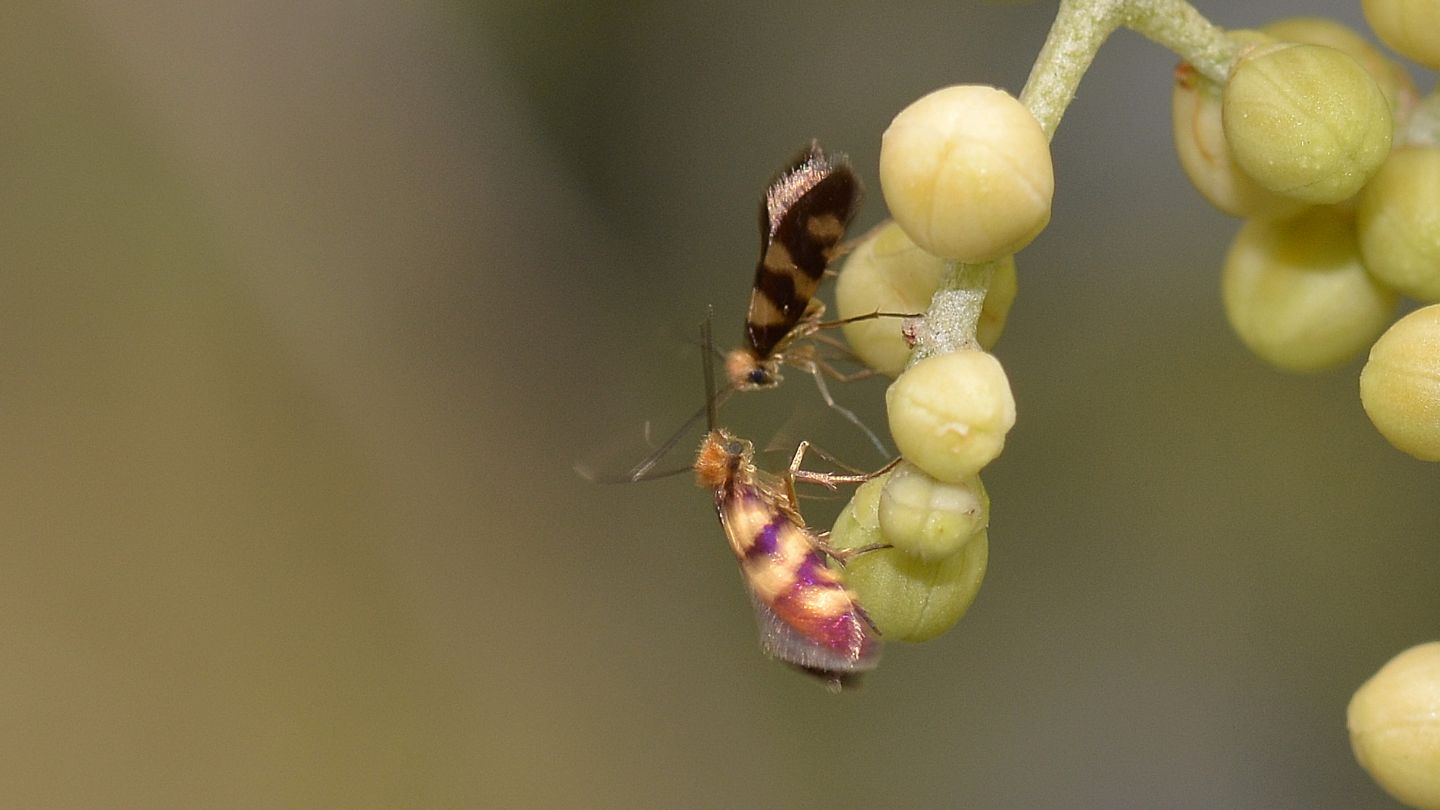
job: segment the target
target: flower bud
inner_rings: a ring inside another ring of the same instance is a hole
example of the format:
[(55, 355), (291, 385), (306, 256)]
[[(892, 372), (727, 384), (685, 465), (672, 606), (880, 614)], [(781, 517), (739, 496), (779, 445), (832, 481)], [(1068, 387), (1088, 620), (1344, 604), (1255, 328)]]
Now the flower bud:
[(1361, 0), (1364, 16), (1372, 29), (1383, 42), (1401, 55), (1434, 70), (1440, 70), (1440, 24), (1440, 0)]
[(882, 490), (878, 514), (883, 540), (903, 552), (928, 560), (942, 559), (955, 553), (988, 526), (989, 498), (978, 475), (958, 484), (939, 483), (912, 464), (902, 462), (890, 475)]
[(993, 349), (1002, 334), (1011, 308), (1018, 293), (1018, 280), (1015, 261), (1010, 255), (999, 260), (996, 264), (976, 328), (976, 339), (980, 346), (987, 350)]
[(1295, 217), (1279, 220), (1251, 220), (1239, 231), (1228, 253), (1222, 277), (1223, 304), (1232, 328), (1250, 350), (1271, 364), (1290, 371), (1315, 371), (1341, 364), (1367, 347), (1384, 328), (1398, 298), (1394, 292), (1376, 282), (1362, 267), (1353, 227), (1343, 215), (1331, 208), (1313, 208)]
[(891, 473), (887, 472), (858, 486), (848, 503), (838, 516), (830, 532), (829, 542), (832, 547), (839, 549), (850, 549), (884, 544), (881, 534), (878, 517), (878, 505), (884, 484)]
[(1391, 142), (1392, 120), (1389, 104), (1373, 79), (1349, 56), (1326, 46), (1282, 43), (1258, 48), (1239, 58), (1222, 93), (1222, 122), (1234, 159), (1243, 170), (1267, 189), (1311, 203), (1335, 203), (1350, 197), (1361, 188), (1388, 154)]
[(1343, 24), (1324, 17), (1292, 17), (1273, 21), (1263, 26), (1261, 31), (1276, 39), (1291, 42), (1326, 46), (1340, 51), (1351, 57), (1371, 76), (1390, 104), (1392, 114), (1407, 112), (1418, 101), (1418, 94), (1409, 73), (1397, 62), (1389, 58), (1358, 33)]
[[(879, 311), (924, 314), (948, 266), (948, 261), (934, 256), (916, 246), (895, 222), (889, 222), (861, 244), (847, 257), (836, 287), (836, 299), (840, 318), (851, 318)], [(911, 345), (903, 333), (903, 318), (875, 318), (844, 324), (843, 331), (851, 349), (866, 365), (892, 377), (903, 371), (911, 352)], [(1011, 256), (997, 262), (977, 326), (977, 338), (982, 347), (991, 348), (998, 339), (1017, 291), (1015, 264)]]
[(941, 482), (961, 483), (975, 474), (1002, 452), (1006, 433), (1013, 427), (1016, 418), (1015, 403), (1004, 371), (996, 357), (981, 351), (960, 351), (931, 356), (908, 368), (885, 392), (890, 431), (903, 457)]
[(977, 264), (1013, 254), (1029, 243), (1048, 224), (1054, 183), (1048, 139), (1031, 113), (1013, 97), (999, 89), (977, 85), (959, 85), (938, 90), (916, 101), (896, 116), (882, 138), (880, 169), (882, 191), (892, 216), (914, 242), (934, 255)]
[[(1182, 64), (1175, 70), (1175, 82), (1172, 94), (1172, 125), (1176, 149), (1182, 168), (1196, 189), (1215, 207), (1225, 213), (1239, 217), (1272, 217), (1294, 214), (1304, 207), (1304, 203), (1266, 189), (1236, 165), (1225, 137), (1222, 122), (1220, 86), (1205, 77), (1188, 64)], [(1232, 31), (1228, 36), (1247, 46), (1272, 43), (1274, 39), (1254, 31)]]
[[(920, 642), (936, 637), (950, 628), (962, 617), (976, 596), (984, 576), (988, 555), (988, 537), (983, 531), (946, 559), (928, 562), (895, 548), (874, 550), (853, 557), (845, 566), (847, 582), (886, 641)], [(885, 481), (884, 477), (863, 484), (840, 515), (830, 536), (831, 545), (841, 549), (856, 548), (880, 542), (879, 502)]]
[(1397, 655), (1356, 691), (1348, 706), (1347, 722), (1352, 748), (1359, 763), (1384, 790), (1401, 803), (1422, 810), (1440, 810), (1440, 642), (1431, 642), (1413, 647)]
[(1360, 398), (1365, 411), (1378, 431), (1396, 448), (1424, 461), (1440, 461), (1440, 303), (1410, 313), (1391, 326), (1372, 347), (1369, 358), (1360, 375)]
[(1440, 146), (1395, 149), (1360, 195), (1357, 213), (1357, 229), (1361, 254), (1368, 270), (1380, 280), (1407, 296), (1426, 303), (1440, 302)]

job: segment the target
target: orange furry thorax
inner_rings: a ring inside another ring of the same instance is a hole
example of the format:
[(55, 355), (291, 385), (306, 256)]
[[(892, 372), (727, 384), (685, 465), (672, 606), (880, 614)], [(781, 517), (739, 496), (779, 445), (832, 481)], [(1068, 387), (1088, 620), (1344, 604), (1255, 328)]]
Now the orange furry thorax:
[(733, 481), (741, 467), (746, 464), (747, 444), (735, 438), (722, 430), (717, 429), (709, 432), (702, 442), (694, 466), (697, 484), (705, 488), (718, 489)]

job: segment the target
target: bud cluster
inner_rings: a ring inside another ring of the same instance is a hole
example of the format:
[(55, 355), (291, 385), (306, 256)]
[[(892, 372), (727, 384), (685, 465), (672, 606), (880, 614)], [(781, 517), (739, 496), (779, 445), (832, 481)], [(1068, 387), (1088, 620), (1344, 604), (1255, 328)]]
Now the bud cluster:
[[(1017, 410), (1004, 369), (991, 353), (1018, 289), (1014, 257), (1049, 221), (1055, 182), (1048, 141), (1094, 51), (1114, 28), (1129, 24), (1184, 55), (1174, 86), (1172, 121), (1181, 166), (1201, 194), (1219, 210), (1245, 219), (1223, 265), (1221, 288), (1226, 317), (1242, 342), (1258, 357), (1286, 371), (1313, 372), (1344, 364), (1370, 349), (1359, 383), (1361, 403), (1379, 432), (1396, 447), (1422, 460), (1440, 461), (1440, 90), (1421, 99), (1406, 70), (1359, 34), (1331, 20), (1292, 17), (1253, 31), (1222, 32), (1180, 0), (1066, 0), (1020, 100), (994, 87), (960, 84), (925, 95), (896, 116), (881, 142), (880, 172), (884, 197), (894, 219), (853, 250), (840, 275), (836, 298), (855, 356), (893, 380), (886, 394), (887, 421), (902, 459), (891, 471), (860, 486), (831, 531), (834, 548), (868, 550), (848, 558), (849, 582), (881, 632), (889, 639), (923, 642), (951, 628), (975, 599), (988, 559), (990, 499), (979, 474), (1002, 451)], [(1415, 807), (1440, 809), (1440, 652), (1440, 641), (1402, 653), (1354, 695), (1348, 723), (1357, 759), (1388, 792)], [(1363, 0), (1365, 15), (1381, 40), (1401, 55), (1440, 69), (1440, 0)], [(863, 318), (870, 312), (923, 312), (923, 318)], [(1402, 296), (1420, 307), (1393, 321)]]
[[(1273, 22), (1256, 31), (1231, 32), (1238, 53), (1225, 83), (1212, 82), (1184, 64), (1177, 70), (1172, 109), (1175, 139), (1182, 166), (1199, 191), (1221, 211), (1248, 219), (1232, 243), (1222, 271), (1223, 302), (1232, 329), (1254, 354), (1280, 369), (1308, 373), (1341, 366), (1371, 347), (1371, 359), (1362, 378), (1361, 401), (1380, 433), (1400, 449), (1425, 460), (1440, 460), (1440, 415), (1433, 411), (1435, 380), (1440, 380), (1440, 353), (1418, 338), (1419, 327), (1390, 325), (1401, 296), (1423, 304), (1440, 304), (1440, 145), (1410, 133), (1431, 131), (1414, 125), (1416, 119), (1433, 113), (1434, 99), (1423, 105), (1407, 72), (1356, 32), (1322, 18), (1292, 18)], [(1440, 36), (1440, 0), (1425, 2), (1366, 2), (1366, 13), (1380, 37), (1401, 53), (1433, 58)], [(1405, 25), (1420, 18), (1433, 21), (1430, 25)]]
[(989, 498), (978, 473), (999, 455), (1016, 418), (1015, 404), (1003, 366), (988, 350), (998, 340), (1017, 289), (1013, 253), (1027, 245), (1048, 223), (1054, 186), (1048, 136), (1028, 109), (1007, 92), (985, 85), (958, 85), (931, 92), (898, 114), (884, 135), (880, 159), (882, 190), (894, 220), (878, 229), (851, 253), (840, 274), (836, 297), (842, 319), (877, 311), (930, 313), (926, 318), (903, 322), (891, 319), (857, 320), (844, 326), (852, 351), (873, 368), (896, 379), (886, 392), (888, 426), (903, 460), (892, 472), (861, 487), (834, 527), (830, 541), (836, 548), (886, 547), (851, 559), (848, 579), (882, 632), (889, 639), (921, 642), (953, 626), (973, 601), (983, 576), (988, 547)]

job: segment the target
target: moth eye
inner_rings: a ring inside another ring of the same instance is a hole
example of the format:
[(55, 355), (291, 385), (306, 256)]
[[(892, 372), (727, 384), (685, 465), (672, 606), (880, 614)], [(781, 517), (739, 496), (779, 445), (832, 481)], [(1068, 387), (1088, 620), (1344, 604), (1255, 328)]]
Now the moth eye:
[(768, 383), (768, 375), (762, 368), (756, 368), (749, 372), (748, 377), (749, 382), (758, 385)]

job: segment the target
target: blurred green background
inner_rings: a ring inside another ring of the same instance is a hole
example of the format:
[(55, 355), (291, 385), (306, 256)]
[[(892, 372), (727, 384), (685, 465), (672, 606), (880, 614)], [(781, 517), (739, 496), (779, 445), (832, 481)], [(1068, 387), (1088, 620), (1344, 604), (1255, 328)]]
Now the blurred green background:
[[(712, 303), (720, 336), (737, 339), (756, 252), (754, 205), (766, 177), (808, 137), (850, 154), (870, 190), (860, 227), (884, 216), (875, 171), (880, 134), (894, 112), (929, 89), (966, 80), (1019, 90), (1054, 4), (679, 2), (178, 3), (8, 2), (0, 29), (0, 799), (4, 807), (995, 807), (1346, 808), (1392, 806), (1351, 760), (1343, 721), (1349, 694), (1395, 652), (1440, 635), (1440, 476), (1388, 447), (1369, 426), (1356, 397), (1357, 364), (1313, 378), (1263, 368), (1229, 333), (1219, 306), (1218, 269), (1235, 226), (1185, 183), (1168, 140), (1172, 56), (1129, 32), (1102, 51), (1054, 142), (1058, 188), (1051, 227), (1019, 257), (1021, 293), (998, 351), (1017, 395), (1020, 421), (986, 479), (993, 501), (989, 579), (969, 615), (946, 637), (918, 647), (895, 646), (862, 693), (834, 697), (758, 654), (746, 598), (706, 496), (684, 476), (630, 486), (589, 485), (571, 470), (578, 458), (620, 469), (644, 452), (641, 423), (669, 432), (703, 397), (691, 333)], [(878, 459), (801, 378), (727, 407), (724, 421), (758, 441), (803, 435), (867, 466)], [(1323, 13), (1359, 26), (1358, 2), (1201, 2), (1216, 23), (1239, 28), (1291, 13)], [(880, 426), (882, 383), (842, 386), (840, 399)], [(822, 525), (841, 503), (821, 500), (807, 508)]]

